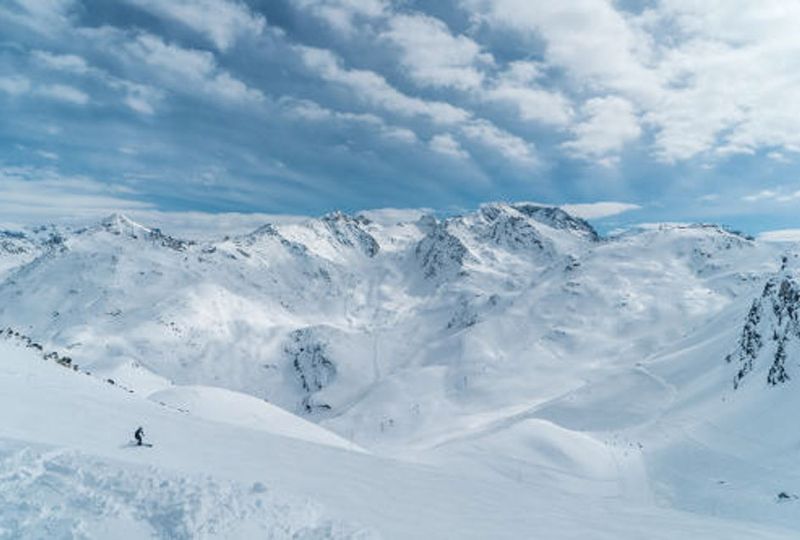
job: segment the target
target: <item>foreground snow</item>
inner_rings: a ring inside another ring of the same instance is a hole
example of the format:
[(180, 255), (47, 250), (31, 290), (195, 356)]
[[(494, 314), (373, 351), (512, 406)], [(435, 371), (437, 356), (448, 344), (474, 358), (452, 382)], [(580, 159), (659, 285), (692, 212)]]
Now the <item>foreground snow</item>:
[[(574, 461), (586, 464), (571, 471), (572, 482), (565, 485), (563, 473), (493, 458), (489, 452), (482, 457), (506, 469), (501, 476), (457, 460), (436, 466), (411, 464), (285, 437), (220, 421), (212, 422), (148, 400), (101, 381), (41, 359), (30, 350), (6, 341), (0, 344), (0, 529), (6, 538), (215, 538), (300, 538), (304, 539), (377, 538), (605, 538), (674, 538), (680, 535), (698, 538), (792, 538), (794, 533), (775, 528), (677, 512), (632, 497), (615, 476), (619, 453), (541, 420), (509, 437), (524, 436), (542, 452), (567, 450), (558, 460), (568, 466)], [(129, 443), (131, 428), (143, 423), (154, 448), (137, 448)]]

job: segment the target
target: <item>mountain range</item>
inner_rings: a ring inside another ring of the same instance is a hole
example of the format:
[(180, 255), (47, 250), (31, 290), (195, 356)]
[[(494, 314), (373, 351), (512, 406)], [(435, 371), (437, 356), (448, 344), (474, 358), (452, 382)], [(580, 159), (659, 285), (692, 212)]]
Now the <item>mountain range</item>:
[[(342, 488), (345, 505), (301, 475), (282, 477), (272, 469), (267, 476), (301, 497), (320, 498), (336, 518), (307, 538), (521, 538), (674, 538), (678, 533), (697, 538), (794, 538), (800, 530), (800, 468), (795, 461), (800, 439), (792, 413), (800, 403), (800, 276), (797, 245), (769, 243), (711, 224), (647, 224), (606, 235), (561, 209), (529, 203), (490, 203), (471, 213), (443, 218), (425, 212), (336, 214), (289, 223), (267, 223), (247, 234), (186, 239), (116, 214), (86, 227), (44, 226), (0, 233), (0, 342), (14, 360), (0, 381), (23, 385), (7, 395), (24, 395), (25, 381), (56, 387), (76, 415), (121, 401), (146, 424), (151, 405), (211, 426), (224, 425), (249, 442), (266, 430), (271, 438), (241, 450), (250, 462), (259, 443), (269, 461), (273, 442), (286, 454), (293, 443), (309, 463), (307, 474), (325, 474), (321, 461), (343, 469), (318, 482)], [(362, 498), (379, 495), (342, 477), (345, 468), (397, 483), (398, 511), (420, 512), (417, 523), (378, 513)], [(425, 513), (423, 506), (436, 494), (488, 509), (467, 517), (465, 508)], [(20, 422), (5, 438), (58, 446), (62, 442)], [(493, 519), (485, 496), (499, 490), (495, 513), (531, 514), (516, 525)], [(20, 377), (21, 367), (36, 357), (59, 369)], [(201, 528), (158, 528), (156, 534), (203, 536)], [(96, 461), (122, 458), (72, 442)], [(174, 455), (159, 462), (175, 475)], [(617, 520), (603, 532), (606, 511)], [(253, 510), (254, 524), (269, 518)], [(420, 479), (433, 470), (431, 485)]]

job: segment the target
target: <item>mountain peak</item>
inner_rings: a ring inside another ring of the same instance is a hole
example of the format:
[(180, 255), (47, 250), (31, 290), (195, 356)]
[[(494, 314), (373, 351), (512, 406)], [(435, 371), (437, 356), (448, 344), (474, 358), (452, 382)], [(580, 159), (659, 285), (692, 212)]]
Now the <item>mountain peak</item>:
[(135, 222), (123, 214), (114, 212), (100, 221), (99, 226), (102, 229), (116, 235), (123, 235), (137, 237), (140, 235), (150, 233), (149, 229)]
[(361, 216), (355, 217), (338, 211), (324, 215), (321, 219), (327, 230), (337, 243), (344, 246), (355, 248), (368, 257), (374, 257), (380, 250), (380, 246), (373, 236), (366, 231), (363, 227), (366, 223)]
[(551, 227), (556, 229), (574, 232), (593, 241), (599, 240), (599, 235), (596, 231), (588, 222), (581, 218), (573, 216), (559, 207), (542, 205), (534, 203), (524, 202), (510, 204), (510, 207), (524, 215)]

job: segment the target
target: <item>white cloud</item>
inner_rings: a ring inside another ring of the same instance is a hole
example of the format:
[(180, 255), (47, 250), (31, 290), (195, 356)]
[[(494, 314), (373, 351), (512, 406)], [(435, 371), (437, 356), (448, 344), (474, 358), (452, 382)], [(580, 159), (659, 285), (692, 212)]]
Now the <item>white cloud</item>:
[(36, 95), (46, 98), (76, 105), (85, 105), (89, 103), (90, 99), (88, 94), (81, 90), (68, 85), (60, 84), (52, 84), (40, 86), (35, 90)]
[(641, 208), (638, 204), (609, 201), (602, 202), (575, 204), (566, 204), (561, 206), (562, 209), (572, 215), (585, 219), (597, 219), (616, 215)]
[(461, 130), (464, 135), (495, 151), (519, 164), (529, 166), (538, 163), (533, 145), (525, 140), (499, 128), (487, 120), (475, 120), (461, 125)]
[(521, 120), (559, 126), (564, 126), (569, 122), (572, 114), (570, 103), (560, 92), (544, 89), (536, 80), (541, 76), (539, 63), (524, 61), (511, 62), (506, 69), (495, 75), (488, 75), (485, 69), (495, 67), (495, 59), (474, 40), (464, 35), (454, 35), (442, 20), (422, 14), (387, 14), (386, 21), (388, 29), (380, 35), (399, 48), (401, 64), (412, 81), (421, 87), (452, 88), (469, 92), (479, 101), (501, 103), (513, 106)]
[(223, 51), (232, 46), (236, 40), (243, 36), (250, 35), (258, 35), (265, 29), (266, 21), (263, 16), (255, 12), (242, 2), (229, 0), (125, 0), (161, 17), (176, 21), (194, 30), (207, 36), (215, 45), (219, 49)]
[(408, 128), (393, 126), (385, 126), (382, 133), (385, 138), (408, 144), (414, 144), (420, 141), (419, 140), (415, 132)]
[(389, 2), (385, 0), (292, 0), (294, 5), (325, 21), (335, 30), (344, 35), (351, 36), (355, 31), (355, 22), (359, 19), (369, 20), (381, 17), (389, 9)]
[(86, 176), (65, 175), (51, 168), (0, 166), (0, 213), (5, 224), (14, 223), (31, 224), (60, 219), (103, 216), (114, 211), (124, 211), (152, 208), (149, 204), (127, 198), (133, 193), (123, 189), (99, 182)]
[(761, 190), (761, 191), (742, 197), (742, 200), (749, 202), (755, 202), (765, 200), (772, 200), (776, 199), (779, 195), (778, 191), (772, 190)]
[(444, 102), (436, 101), (428, 101), (402, 93), (388, 83), (384, 77), (372, 71), (343, 68), (340, 59), (329, 50), (298, 46), (297, 50), (306, 67), (326, 81), (341, 84), (355, 92), (355, 97), (372, 105), (403, 116), (422, 116), (440, 124), (451, 124), (465, 121), (471, 115), (468, 111)]
[(509, 64), (504, 72), (500, 73), (496, 78), (483, 89), (482, 98), (487, 101), (505, 103), (513, 106), (522, 120), (563, 127), (569, 124), (573, 116), (572, 106), (567, 98), (561, 92), (544, 89), (537, 80), (542, 77), (539, 64), (527, 61), (517, 61)]
[(59, 155), (56, 153), (44, 150), (38, 150), (37, 149), (36, 154), (45, 159), (51, 160), (52, 161), (56, 161), (60, 159)]
[(12, 76), (8, 77), (0, 77), (0, 91), (15, 96), (27, 94), (50, 100), (58, 101), (75, 105), (85, 105), (89, 103), (90, 99), (88, 94), (81, 90), (69, 85), (60, 84), (34, 85), (28, 78), (20, 76)]
[(199, 92), (231, 102), (261, 102), (265, 97), (261, 91), (250, 87), (218, 66), (214, 56), (211, 52), (180, 47), (151, 34), (141, 33), (132, 41), (128, 41), (123, 45), (125, 54), (130, 58), (143, 63), (153, 69), (154, 75), (171, 88), (192, 94)]
[[(381, 76), (371, 71), (343, 68), (338, 57), (328, 50), (306, 47), (295, 47), (306, 66), (324, 80), (343, 85), (353, 91), (356, 97), (370, 105), (401, 116), (426, 118), (436, 124), (453, 126), (464, 136), (512, 160), (515, 164), (529, 166), (536, 163), (536, 155), (532, 144), (484, 119), (475, 118), (469, 111), (440, 101), (428, 101), (402, 93), (392, 86)], [(454, 146), (442, 144), (445, 139), (438, 139), (437, 145), (431, 147), (437, 151), (448, 150), (454, 155), (459, 152)]]
[(795, 129), (800, 115), (800, 37), (793, 22), (800, 18), (800, 3), (780, 0), (749, 2), (742, 0), (711, 0), (703, 3), (689, 0), (659, 0), (637, 15), (624, 11), (610, 0), (576, 0), (569, 2), (550, 2), (543, 0), (462, 0), (477, 22), (486, 24), (497, 33), (513, 32), (517, 39), (543, 43), (545, 65), (562, 71), (571, 85), (590, 96), (616, 96), (631, 102), (642, 117), (642, 124), (653, 132), (654, 155), (665, 163), (686, 160), (703, 153), (722, 157), (734, 154), (753, 154), (759, 150), (800, 152), (800, 130)]
[(468, 159), (469, 155), (453, 137), (449, 134), (440, 134), (433, 136), (429, 142), (429, 147), (435, 152), (459, 159)]
[(582, 110), (585, 118), (582, 122), (569, 128), (575, 137), (561, 146), (575, 157), (596, 160), (603, 164), (613, 164), (617, 153), (621, 151), (625, 144), (638, 138), (642, 132), (633, 107), (630, 102), (618, 97), (611, 96), (600, 98), (592, 98), (585, 103)]
[(767, 158), (780, 163), (789, 163), (791, 160), (786, 157), (784, 153), (775, 151), (767, 153)]
[(481, 47), (473, 40), (464, 36), (454, 36), (441, 20), (422, 14), (392, 16), (388, 21), (388, 29), (381, 35), (401, 50), (401, 63), (413, 80), (422, 86), (443, 87), (452, 87), (462, 89), (477, 89), (483, 84), (483, 74), (477, 66), (483, 64), (493, 64), (492, 55), (481, 51)]
[(757, 202), (770, 202), (785, 203), (794, 202), (800, 200), (800, 190), (788, 190), (780, 188), (776, 188), (774, 189), (765, 189), (742, 197), (743, 201), (752, 203)]
[(13, 96), (24, 94), (29, 92), (31, 88), (31, 84), (29, 79), (23, 76), (13, 75), (14, 76), (0, 77), (0, 91)]
[(800, 242), (800, 229), (784, 229), (780, 230), (766, 231), (758, 234), (757, 239), (765, 242), (796, 243)]
[(800, 190), (797, 190), (790, 193), (778, 196), (775, 200), (782, 203), (791, 202), (795, 201), (800, 200)]
[(92, 77), (112, 89), (123, 92), (122, 102), (131, 109), (141, 114), (150, 115), (154, 114), (156, 105), (163, 99), (163, 92), (150, 86), (137, 83), (114, 76), (104, 70), (92, 66), (82, 57), (70, 54), (57, 54), (46, 51), (38, 50), (32, 52), (32, 58), (40, 64), (52, 70), (61, 71)]
[(32, 57), (38, 62), (51, 69), (65, 71), (80, 74), (84, 74), (88, 72), (90, 68), (87, 62), (81, 57), (70, 54), (56, 54), (40, 50), (32, 51)]
[(546, 47), (545, 56), (549, 64), (563, 68), (579, 84), (590, 87), (600, 83), (610, 88), (640, 96), (650, 96), (658, 90), (657, 77), (645, 65), (651, 54), (649, 43), (608, 0), (572, 0), (568, 2), (554, 2), (543, 0), (462, 0), (463, 4), (471, 9), (477, 18), (499, 28), (510, 30), (527, 39), (543, 39)]
[(0, 19), (6, 19), (18, 25), (24, 26), (38, 33), (50, 36), (55, 35), (69, 26), (69, 15), (75, 4), (75, 0), (7, 0), (0, 7)]
[(122, 89), (126, 92), (122, 102), (132, 110), (141, 114), (147, 115), (151, 115), (155, 114), (155, 107), (163, 98), (163, 92), (150, 86), (133, 83), (129, 81), (119, 81), (111, 86)]
[(418, 139), (415, 133), (409, 129), (388, 124), (379, 116), (367, 113), (356, 113), (333, 110), (310, 100), (289, 98), (282, 98), (280, 102), (288, 113), (298, 118), (310, 121), (327, 123), (337, 121), (353, 124), (359, 124), (376, 130), (379, 134), (387, 139), (412, 144), (417, 143)]

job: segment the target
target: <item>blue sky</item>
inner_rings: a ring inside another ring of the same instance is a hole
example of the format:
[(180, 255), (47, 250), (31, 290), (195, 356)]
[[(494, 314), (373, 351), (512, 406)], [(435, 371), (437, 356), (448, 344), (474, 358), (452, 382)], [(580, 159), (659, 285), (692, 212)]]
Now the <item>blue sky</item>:
[(336, 209), (427, 207), (451, 213), (493, 200), (530, 200), (555, 204), (608, 204), (572, 207), (585, 216), (604, 219), (605, 227), (640, 221), (716, 221), (753, 232), (798, 226), (800, 126), (800, 4), (783, 0), (746, 1), (474, 0), (7, 0), (0, 4), (0, 212), (36, 218), (128, 211), (320, 214)]

